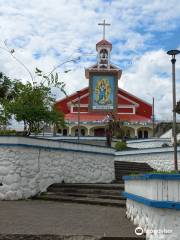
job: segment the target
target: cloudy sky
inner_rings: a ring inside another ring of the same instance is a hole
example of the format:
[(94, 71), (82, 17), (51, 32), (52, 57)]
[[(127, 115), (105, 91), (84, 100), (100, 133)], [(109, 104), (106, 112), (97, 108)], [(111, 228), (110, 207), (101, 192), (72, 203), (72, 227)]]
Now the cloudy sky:
[[(152, 103), (152, 97), (155, 96), (155, 109), (156, 117), (160, 119), (171, 119), (172, 92), (171, 75), (171, 66), (170, 57), (165, 53), (171, 49), (180, 49), (180, 0), (37, 0), (0, 0), (0, 47), (4, 47), (5, 40), (9, 49), (15, 49), (15, 56), (19, 58), (29, 69), (33, 74), (36, 66), (48, 73), (54, 67), (61, 64), (69, 58), (81, 57), (80, 61), (73, 63), (63, 64), (58, 70), (62, 80), (66, 83), (66, 89), (69, 94), (82, 88), (88, 86), (88, 81), (84, 75), (84, 68), (93, 64), (96, 60), (96, 55), (95, 44), (102, 39), (102, 28), (97, 24), (105, 19), (111, 26), (107, 28), (106, 35), (106, 39), (112, 42), (113, 46), (111, 61), (120, 67), (124, 71), (118, 85), (124, 89)], [(23, 81), (30, 80), (29, 75), (22, 66), (12, 59), (10, 55), (2, 49), (0, 49), (0, 71), (11, 77), (22, 79)], [(177, 58), (176, 68), (177, 78), (177, 100), (180, 100), (180, 54)], [(60, 98), (63, 94), (56, 92), (56, 97)], [(71, 69), (67, 74), (63, 71)]]

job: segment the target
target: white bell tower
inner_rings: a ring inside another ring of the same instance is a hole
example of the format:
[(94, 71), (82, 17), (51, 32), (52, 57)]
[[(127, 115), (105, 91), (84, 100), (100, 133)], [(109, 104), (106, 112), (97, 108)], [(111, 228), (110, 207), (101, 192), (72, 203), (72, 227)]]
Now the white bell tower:
[(105, 28), (106, 26), (110, 26), (110, 24), (104, 22), (106, 21), (104, 19), (103, 23), (101, 23), (97, 24), (103, 26), (103, 39), (99, 42), (96, 44), (96, 49), (98, 53), (97, 60), (98, 65), (98, 69), (110, 69), (110, 53), (112, 48), (112, 44), (106, 40), (105, 39)]

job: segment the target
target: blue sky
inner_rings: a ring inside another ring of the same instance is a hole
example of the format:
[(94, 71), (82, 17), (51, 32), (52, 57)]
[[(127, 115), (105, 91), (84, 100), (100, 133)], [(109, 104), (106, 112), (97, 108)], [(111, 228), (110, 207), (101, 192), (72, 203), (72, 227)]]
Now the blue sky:
[[(166, 119), (171, 119), (172, 94), (171, 77), (171, 66), (170, 57), (165, 53), (170, 49), (175, 48), (180, 49), (180, 0), (174, 0), (103, 0), (37, 0), (22, 0), (0, 0), (0, 46), (3, 47), (3, 43), (6, 39), (9, 49), (14, 48), (16, 56), (34, 73), (35, 67), (42, 69), (48, 73), (53, 67), (62, 63), (69, 57), (82, 57), (78, 63), (70, 63), (62, 65), (58, 70), (62, 80), (66, 83), (67, 89), (69, 94), (82, 88), (88, 86), (88, 81), (84, 75), (84, 68), (93, 64), (96, 60), (96, 52), (95, 45), (102, 37), (102, 28), (97, 24), (105, 19), (112, 25), (106, 29), (106, 39), (112, 42), (113, 46), (111, 60), (123, 70), (122, 76), (119, 82), (119, 86), (145, 100), (151, 102), (154, 95), (155, 99), (155, 112), (157, 118)], [(6, 52), (1, 49), (0, 51), (1, 71), (8, 75), (25, 81), (30, 79), (28, 73), (9, 56)], [(180, 56), (177, 56), (177, 62), (176, 66), (177, 74), (177, 100), (180, 100)], [(62, 97), (62, 94), (55, 90), (56, 96), (58, 98)], [(68, 69), (73, 70), (65, 74), (63, 71)]]

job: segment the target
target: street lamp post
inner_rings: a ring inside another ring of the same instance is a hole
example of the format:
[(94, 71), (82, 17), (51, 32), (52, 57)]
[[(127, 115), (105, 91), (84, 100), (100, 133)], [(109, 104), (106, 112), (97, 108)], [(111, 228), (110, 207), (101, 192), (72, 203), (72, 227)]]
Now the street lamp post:
[(153, 100), (152, 109), (153, 107), (152, 112), (152, 116), (153, 130), (153, 137), (155, 137), (155, 107), (154, 102), (154, 98), (153, 96)]
[(178, 50), (171, 50), (167, 52), (167, 54), (172, 56), (171, 63), (172, 61), (172, 83), (173, 99), (173, 131), (174, 147), (174, 165), (175, 171), (178, 171), (178, 167), (177, 154), (177, 136), (176, 119), (176, 90), (175, 73), (175, 66), (176, 60), (175, 56), (180, 53), (180, 51)]
[(79, 144), (80, 136), (80, 91), (77, 91), (78, 95), (78, 142)]

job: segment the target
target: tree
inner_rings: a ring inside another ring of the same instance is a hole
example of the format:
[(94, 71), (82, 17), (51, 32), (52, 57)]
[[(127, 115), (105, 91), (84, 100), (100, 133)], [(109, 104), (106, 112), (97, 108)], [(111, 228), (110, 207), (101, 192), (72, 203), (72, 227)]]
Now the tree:
[(24, 132), (28, 135), (29, 135), (34, 132), (36, 134), (41, 132), (46, 124), (49, 124), (64, 125), (64, 119), (63, 115), (56, 110), (53, 106), (55, 100), (52, 96), (50, 87), (44, 86), (43, 84), (37, 85), (33, 85), (29, 82), (26, 82), (28, 83), (22, 85), (20, 90), (19, 93), (9, 105), (8, 108), (9, 112), (14, 115), (16, 120), (19, 122), (19, 121), (23, 121), (24, 123)]
[[(30, 77), (31, 81), (26, 84), (23, 84), (19, 82), (15, 82), (13, 83), (7, 78), (4, 85), (2, 87), (2, 99), (4, 95), (10, 96), (8, 97), (13, 96), (10, 102), (7, 100), (2, 109), (2, 113), (1, 115), (3, 119), (0, 120), (6, 125), (9, 118), (14, 114), (16, 121), (24, 121), (24, 128), (28, 135), (32, 132), (40, 132), (42, 129), (45, 123), (53, 123), (56, 127), (60, 124), (65, 126), (64, 118), (63, 114), (58, 112), (53, 106), (55, 100), (52, 96), (51, 91), (51, 87), (56, 87), (67, 96), (64, 82), (59, 81), (59, 77), (57, 73), (54, 73), (56, 69), (60, 67), (64, 64), (68, 62), (76, 62), (80, 58), (71, 58), (71, 56), (61, 63), (54, 67), (50, 73), (45, 73), (41, 70), (37, 68), (35, 72), (36, 76), (35, 78), (28, 67), (20, 60), (15, 56), (15, 49), (9, 49), (6, 41), (4, 41), (4, 46), (0, 46), (0, 49), (10, 54), (12, 58), (24, 68), (28, 73)], [(8, 89), (11, 89), (10, 86), (13, 86), (13, 90), (10, 95), (9, 94)], [(40, 77), (41, 81), (40, 82), (36, 80), (36, 77)]]
[(117, 118), (115, 114), (111, 113), (108, 116), (108, 120), (106, 128), (106, 142), (107, 146), (111, 147), (112, 138), (114, 137), (119, 138), (123, 140), (124, 140), (124, 132), (123, 127), (124, 123), (118, 119)]
[(13, 100), (18, 93), (21, 85), (23, 84), (20, 81), (16, 80), (12, 80), (1, 72), (0, 73), (0, 126), (4, 128), (5, 130), (8, 123), (11, 118), (11, 115), (9, 111), (8, 110), (8, 106), (11, 101), (13, 101)]
[(60, 89), (64, 94), (65, 92), (64, 88), (65, 86), (64, 82), (59, 81), (59, 77), (57, 73), (48, 75), (44, 73), (40, 69), (36, 68), (36, 75), (41, 78), (40, 84), (35, 81), (24, 83), (18, 80), (12, 80), (8, 77), (1, 73), (0, 74), (0, 126), (5, 129), (10, 119), (14, 116), (15, 120), (24, 122), (24, 131), (28, 136), (33, 132), (38, 133), (42, 131), (45, 125), (49, 124), (54, 125), (54, 130), (61, 126), (65, 126), (64, 115), (60, 112), (54, 107), (54, 103), (55, 99), (52, 95), (51, 90), (52, 87), (56, 87)]

